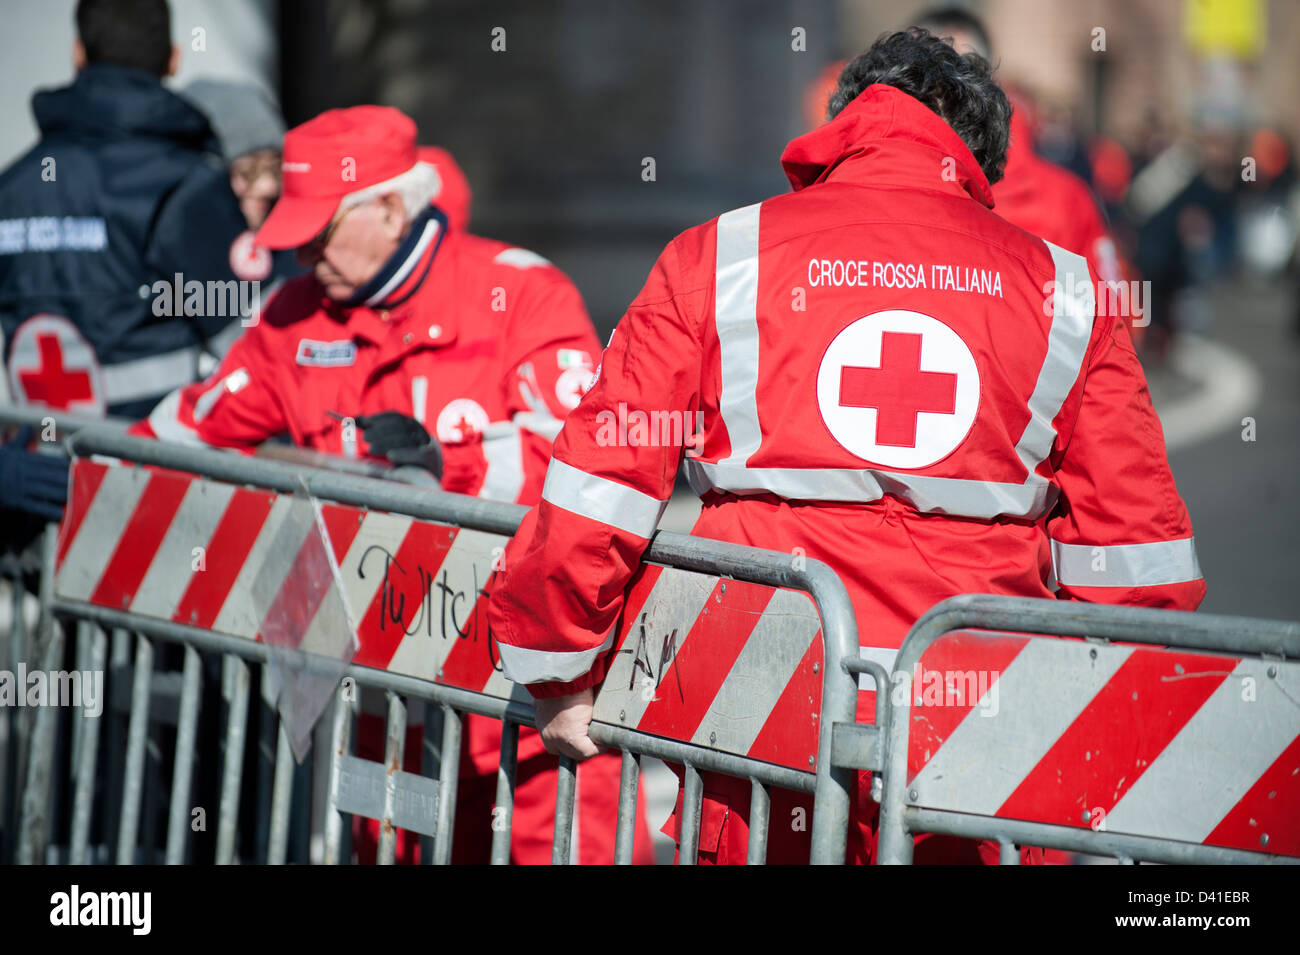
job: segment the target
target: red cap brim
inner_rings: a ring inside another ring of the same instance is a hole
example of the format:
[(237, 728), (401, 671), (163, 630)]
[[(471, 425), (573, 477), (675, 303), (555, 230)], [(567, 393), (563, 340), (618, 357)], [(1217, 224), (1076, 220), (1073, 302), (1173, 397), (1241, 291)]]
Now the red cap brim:
[(339, 205), (339, 197), (328, 197), (316, 198), (281, 196), (256, 234), (257, 245), (273, 250), (298, 248), (308, 243), (327, 226)]

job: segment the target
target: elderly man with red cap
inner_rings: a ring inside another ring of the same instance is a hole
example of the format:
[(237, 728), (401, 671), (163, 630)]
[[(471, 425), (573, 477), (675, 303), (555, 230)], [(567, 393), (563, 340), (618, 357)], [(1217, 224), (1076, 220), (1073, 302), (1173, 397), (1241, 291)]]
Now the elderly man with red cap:
[[(285, 134), (282, 195), (256, 236), (269, 249), (295, 248), (308, 273), (287, 282), (207, 380), (170, 394), (136, 429), (164, 440), (248, 449), (275, 435), (286, 434), (298, 445), (337, 455), (380, 458), (433, 471), (444, 490), (526, 504), (539, 501), (554, 434), (589, 385), (599, 345), (579, 294), (563, 272), (535, 253), (448, 227), (448, 216), (439, 205), (440, 175), (417, 152), (415, 123), (395, 108), (364, 106), (329, 111)], [(453, 861), (487, 861), (501, 725), (471, 716)], [(556, 765), (532, 730), (521, 731), (512, 856), (517, 862), (550, 861)], [(580, 777), (578, 862), (612, 862), (619, 764), (612, 755)], [(414, 855), (414, 839), (398, 844)]]

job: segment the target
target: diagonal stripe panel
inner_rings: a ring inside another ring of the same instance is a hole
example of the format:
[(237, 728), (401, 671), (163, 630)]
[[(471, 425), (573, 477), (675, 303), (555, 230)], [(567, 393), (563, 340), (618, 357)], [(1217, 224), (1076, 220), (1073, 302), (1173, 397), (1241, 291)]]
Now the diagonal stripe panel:
[(481, 691), (490, 678), (496, 661), (487, 623), (486, 593), (493, 578), (492, 565), (503, 553), (508, 538), (485, 532), (461, 529), (438, 561), (431, 562), (435, 581), (434, 620), (430, 631), (406, 637), (394, 658), (405, 668), (415, 668), (428, 678), (475, 691)]
[(1224, 818), (1205, 841), (1210, 844), (1300, 857), (1300, 734), (1291, 743)]
[[(622, 644), (612, 656), (595, 709), (595, 718), (616, 725), (637, 727), (655, 694), (653, 687), (654, 679), (647, 671), (654, 670), (656, 675), (664, 646), (663, 637), (676, 629), (678, 635), (677, 652), (681, 652), (703, 610), (717, 590), (717, 579), (671, 567), (658, 568), (651, 589), (640, 592), (638, 605), (634, 606), (631, 595), (625, 607)], [(675, 622), (669, 625), (670, 613)]]
[(235, 491), (231, 485), (195, 479), (190, 481), (184, 497), (145, 575), (131, 604), (131, 612), (170, 621), (193, 575), (199, 572), (196, 567), (206, 567), (208, 545)]
[[(1107, 831), (1203, 843), (1300, 733), (1300, 666), (1248, 659), (1241, 661), (1106, 817)], [(1276, 667), (1277, 678), (1267, 676), (1269, 667)]]
[(61, 568), (69, 548), (74, 540), (108, 470), (108, 466), (85, 459), (75, 459), (71, 465), (70, 476), (71, 490), (60, 528), (57, 545), (56, 566)]
[(1002, 817), (1089, 828), (1098, 809), (1107, 814), (1222, 682), (1236, 663), (1235, 659), (1156, 649), (1137, 648), (997, 812)]
[[(979, 694), (992, 688), (1031, 638), (964, 630), (949, 633), (928, 647), (910, 674), (891, 674), (891, 694), (911, 694), (912, 711), (908, 739), (909, 756), (908, 775), (910, 781), (932, 757), (980, 701)], [(864, 718), (863, 708), (868, 703), (874, 707), (874, 692), (860, 692), (859, 719)], [(976, 691), (968, 693), (972, 676)]]
[[(919, 794), (913, 805), (993, 816), (1122, 664), (1132, 650), (1122, 647), (1095, 647), (1083, 641), (1045, 639), (1031, 639), (989, 689), (987, 701), (971, 711), (909, 785)], [(1092, 649), (1098, 650), (1095, 660), (1089, 655)]]
[(746, 755), (751, 758), (799, 769), (815, 770), (820, 717), (822, 680), (820, 669), (824, 659), (822, 635), (819, 629), (813, 636), (807, 650), (779, 695), (760, 731), (750, 744)]
[(656, 626), (654, 612), (650, 612), (641, 659), (654, 682), (654, 695), (637, 725), (638, 730), (678, 740), (691, 740), (721, 687), (719, 675), (730, 672), (774, 593), (774, 588), (735, 580), (720, 581), (683, 642), (678, 618), (674, 612), (667, 622)]
[(792, 590), (777, 590), (770, 600), (692, 736), (693, 743), (742, 754), (748, 752), (820, 628), (820, 618), (805, 595)]
[(130, 467), (108, 467), (71, 544), (56, 579), (56, 593), (63, 598), (86, 601), (95, 590), (112, 554), (106, 543), (118, 541), (135, 510), (149, 478), (145, 469)]
[(175, 621), (204, 628), (211, 627), (244, 565), (251, 550), (270, 514), (276, 495), (244, 488), (236, 488), (208, 543), (204, 569), (192, 575), (172, 616)]
[[(288, 571), (292, 559), (301, 545), (301, 538), (294, 546), (277, 555), (278, 561), (267, 561), (294, 502), (290, 496), (270, 495), (271, 502), (268, 514), (252, 546), (245, 557), (210, 629), (220, 632), (252, 639), (256, 637), (260, 623), (253, 596), (255, 586), (264, 592), (274, 594), (278, 592)], [(225, 560), (224, 555), (209, 554), (211, 560)]]
[(366, 512), (361, 517), (358, 528), (339, 564), (345, 594), (353, 613), (357, 615), (358, 657), (363, 660), (370, 659), (372, 645), (392, 639), (390, 632), (397, 626), (391, 619), (388, 596), (392, 591), (392, 578), (402, 579), (407, 575), (391, 566), (413, 521), (408, 517), (380, 512)]
[(404, 531), (391, 524), (394, 535), (386, 542), (370, 542), (364, 565), (358, 565), (370, 577), (380, 577), (379, 585), (358, 627), (362, 643), (354, 663), (387, 669), (400, 644), (408, 639), (430, 642), (439, 634), (443, 612), (443, 599), (438, 584), (438, 575), (452, 541), (452, 530), (442, 525), (418, 522), (407, 519)]
[(89, 600), (93, 603), (118, 609), (128, 608), (194, 479), (169, 472), (151, 472), (147, 485), (120, 537), (103, 541), (101, 546), (112, 547), (112, 556)]

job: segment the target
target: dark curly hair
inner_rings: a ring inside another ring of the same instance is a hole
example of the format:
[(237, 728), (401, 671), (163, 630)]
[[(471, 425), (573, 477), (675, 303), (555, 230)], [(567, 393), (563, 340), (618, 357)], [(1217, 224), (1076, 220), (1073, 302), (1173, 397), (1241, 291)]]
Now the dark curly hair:
[(827, 119), (834, 118), (870, 84), (890, 85), (915, 98), (949, 124), (970, 149), (991, 185), (1002, 178), (1009, 138), (1009, 123), (1012, 110), (1004, 91), (992, 80), (992, 68), (986, 59), (974, 54), (959, 55), (952, 46), (922, 28), (915, 28), (884, 35), (843, 69), (828, 103)]

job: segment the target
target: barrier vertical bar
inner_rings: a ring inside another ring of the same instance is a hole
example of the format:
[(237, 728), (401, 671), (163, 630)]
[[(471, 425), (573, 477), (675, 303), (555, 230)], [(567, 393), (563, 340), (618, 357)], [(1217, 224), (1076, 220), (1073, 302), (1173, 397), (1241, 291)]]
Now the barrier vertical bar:
[(267, 864), (282, 865), (286, 863), (289, 832), (289, 819), (295, 766), (287, 733), (277, 720), (277, 746), (270, 808), (269, 829), (266, 854)]
[(259, 691), (255, 708), (258, 739), (256, 750), (257, 756), (255, 858), (268, 858), (270, 854), (268, 845), (269, 838), (272, 792), (276, 770), (277, 746), (279, 723), (271, 691), (271, 668), (263, 664), (260, 668)]
[(328, 808), (326, 813), (323, 861), (325, 865), (340, 865), (343, 836), (343, 814), (337, 807), (337, 795), (340, 787), (341, 759), (351, 753), (352, 707), (350, 697), (349, 681), (343, 681), (336, 692), (333, 707), (333, 725)]
[(201, 685), (201, 659), (197, 650), (187, 645), (184, 652), (182, 682), (175, 749), (165, 857), (166, 865), (178, 865), (184, 863), (187, 836), (190, 831), (191, 798), (194, 758)]
[[(424, 715), (424, 728), (422, 744), (421, 773), (430, 778), (440, 778), (441, 774), (440, 763), (441, 742), (443, 730), (443, 714), (440, 706), (426, 705)], [(435, 838), (421, 833), (420, 840), (420, 859), (422, 865), (433, 865), (435, 857)]]
[(250, 683), (248, 664), (238, 657), (228, 654), (223, 657), (223, 668), (229, 675), (229, 693), (227, 726), (223, 759), (216, 855), (216, 865), (231, 864), (233, 860), (242, 772)]
[(698, 770), (690, 763), (684, 765), (685, 775), (678, 861), (678, 865), (691, 866), (696, 865), (697, 857), (703, 793), (702, 788), (702, 778)]
[[(80, 718), (86, 722), (80, 740), (80, 748), (77, 754), (77, 771), (73, 802), (73, 812), (70, 839), (70, 864), (81, 865), (86, 863), (91, 822), (101, 721), (109, 708), (105, 699), (101, 704), (101, 715), (97, 717), (88, 716), (83, 712)], [(92, 671), (101, 672), (105, 669), (107, 651), (107, 637), (102, 629), (96, 627), (92, 630), (89, 663)]]
[(498, 771), (496, 798), (492, 821), (493, 834), (491, 852), (491, 865), (506, 865), (510, 863), (514, 800), (517, 771), (519, 725), (506, 718), (503, 725), (501, 749)]
[(460, 713), (448, 705), (442, 706), (443, 731), (440, 759), (439, 800), (437, 830), (434, 853), (434, 864), (447, 865), (451, 862), (462, 737), (462, 718)]
[(639, 791), (640, 761), (637, 755), (624, 748), (621, 752), (621, 773), (618, 804), (617, 824), (614, 861), (616, 865), (631, 865), (634, 859), (636, 818)]
[[(43, 861), (50, 827), (49, 810), (53, 782), (58, 708), (47, 706), (38, 709), (29, 744), (31, 754), (23, 784), (22, 820), (19, 833), (18, 857), (19, 863), (32, 864)], [(46, 524), (42, 538), (41, 571), (39, 590), (41, 606), (37, 632), (37, 648), (47, 675), (58, 669), (62, 661), (64, 632), (55, 622), (51, 611), (58, 528), (56, 524)]]
[[(16, 834), (20, 818), (20, 806), (23, 789), (22, 778), (24, 773), (25, 733), (20, 709), (6, 706), (3, 716), (5, 722), (4, 783), (0, 795), (3, 804), (0, 808), (0, 820), (5, 836), (4, 855), (0, 862), (11, 862), (16, 856)], [(20, 575), (16, 572), (11, 581), (12, 616), (8, 640), (8, 671), (17, 673), (19, 664), (25, 657), (26, 628), (23, 610), (25, 593)]]
[(576, 788), (576, 763), (572, 758), (560, 755), (558, 764), (556, 810), (553, 837), (552, 865), (566, 865), (572, 863), (572, 841)]
[(385, 752), (385, 784), (383, 817), (380, 821), (377, 861), (379, 865), (391, 865), (395, 863), (396, 830), (393, 824), (397, 786), (396, 773), (402, 769), (406, 728), (406, 710), (404, 701), (395, 693), (390, 691), (386, 694), (388, 706)]
[(153, 667), (153, 644), (143, 636), (138, 636), (134, 667), (124, 775), (122, 802), (118, 833), (117, 865), (130, 865), (134, 863), (143, 781), (146, 742), (150, 703), (150, 689)]
[(770, 820), (770, 795), (766, 786), (755, 779), (751, 779), (751, 801), (749, 819), (749, 837), (747, 855), (747, 865), (766, 865), (766, 859)]

